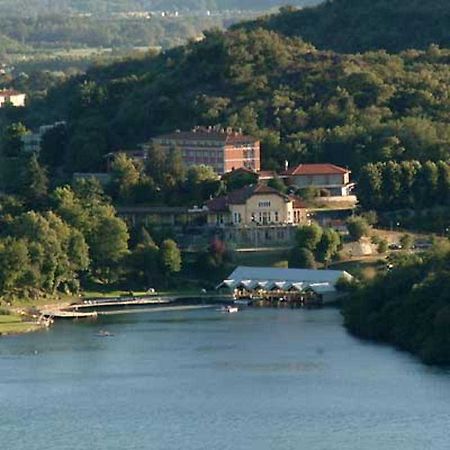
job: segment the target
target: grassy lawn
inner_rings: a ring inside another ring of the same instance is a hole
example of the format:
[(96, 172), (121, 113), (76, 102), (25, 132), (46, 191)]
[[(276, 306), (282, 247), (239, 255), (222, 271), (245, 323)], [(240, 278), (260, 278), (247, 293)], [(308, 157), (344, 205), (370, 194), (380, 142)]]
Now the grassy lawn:
[(23, 322), (21, 316), (13, 314), (9, 315), (0, 315), (0, 335), (5, 334), (16, 334), (34, 331), (40, 328), (39, 325), (33, 323), (27, 322)]
[(236, 252), (236, 265), (252, 266), (261, 267), (271, 267), (278, 263), (287, 259), (288, 250), (283, 250), (275, 249), (277, 250), (267, 249), (267, 250), (255, 252)]
[[(358, 277), (362, 275), (368, 278), (372, 278), (378, 272), (385, 269), (385, 255), (377, 255), (373, 256), (370, 256), (357, 259), (342, 261), (333, 263), (328, 266), (328, 269), (335, 270), (342, 270), (346, 271), (351, 274)], [(380, 263), (381, 260), (384, 263)]]

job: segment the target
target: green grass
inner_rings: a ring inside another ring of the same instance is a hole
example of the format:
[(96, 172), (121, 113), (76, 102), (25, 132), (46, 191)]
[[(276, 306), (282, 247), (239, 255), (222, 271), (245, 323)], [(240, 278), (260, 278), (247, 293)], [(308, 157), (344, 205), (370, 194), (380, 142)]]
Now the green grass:
[(252, 266), (261, 267), (272, 267), (276, 264), (283, 260), (287, 260), (288, 250), (275, 250), (267, 249), (267, 250), (255, 252), (236, 252), (236, 265)]
[(27, 322), (23, 322), (21, 316), (13, 314), (8, 315), (0, 315), (0, 335), (5, 334), (15, 334), (24, 333), (36, 330), (40, 328), (39, 325), (33, 323)]
[(343, 270), (355, 276), (359, 276), (365, 273), (376, 273), (381, 270), (385, 270), (385, 259), (384, 255), (377, 255), (375, 256), (358, 259), (332, 263), (328, 267), (329, 269), (336, 270)]

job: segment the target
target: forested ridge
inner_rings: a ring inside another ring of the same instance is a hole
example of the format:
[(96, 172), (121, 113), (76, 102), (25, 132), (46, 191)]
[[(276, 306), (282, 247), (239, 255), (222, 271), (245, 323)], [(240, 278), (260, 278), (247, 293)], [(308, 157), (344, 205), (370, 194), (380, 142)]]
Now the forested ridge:
[[(368, 209), (423, 208), (432, 204), (448, 211), (450, 143), (450, 49), (431, 44), (421, 50), (413, 49), (394, 54), (382, 50), (351, 54), (319, 49), (299, 38), (256, 27), (227, 31), (209, 30), (204, 40), (158, 53), (154, 52), (108, 65), (99, 65), (62, 83), (53, 82), (45, 89), (45, 79), (37, 83), (39, 89), (31, 89), (27, 108), (0, 108), (0, 188), (9, 195), (0, 197), (0, 294), (11, 296), (33, 294), (35, 287), (39, 292), (78, 291), (80, 280), (124, 281), (140, 285), (162, 285), (181, 270), (180, 251), (166, 235), (150, 236), (143, 230), (128, 230), (100, 186), (91, 183), (69, 186), (74, 172), (97, 172), (105, 169), (105, 155), (112, 151), (132, 149), (160, 133), (202, 125), (216, 125), (238, 128), (262, 140), (263, 168), (282, 169), (286, 160), (292, 165), (303, 162), (328, 162), (351, 168), (354, 180), (362, 179), (362, 206)], [(164, 155), (154, 148), (145, 167), (139, 167), (123, 155), (117, 157), (112, 165), (111, 182), (105, 189), (116, 204), (198, 204), (228, 189), (207, 166), (186, 170), (176, 149)], [(60, 127), (45, 135), (40, 156), (24, 153), (21, 138), (27, 130), (59, 120), (67, 120), (67, 128)], [(223, 246), (212, 246), (206, 251), (212, 268), (223, 267), (227, 254)], [(29, 87), (32, 81), (24, 77), (19, 83)], [(327, 261), (319, 250), (312, 256)], [(291, 13), (281, 12), (279, 20)]]
[(335, 51), (349, 53), (380, 49), (395, 52), (411, 48), (424, 49), (432, 43), (446, 47), (450, 45), (449, 25), (450, 21), (450, 3), (446, 0), (331, 0), (314, 7), (297, 10), (288, 7), (283, 9), (282, 14), (274, 14), (249, 23), (245, 23), (237, 26), (249, 29), (261, 27), (289, 36), (298, 36), (321, 49), (331, 49)]
[(70, 126), (68, 169), (75, 171), (98, 170), (104, 154), (112, 150), (131, 148), (157, 134), (176, 129), (188, 129), (197, 124), (241, 127), (246, 132), (260, 137), (263, 142), (263, 165), (268, 168), (281, 166), (288, 159), (290, 163), (327, 161), (350, 167), (357, 173), (365, 163), (394, 160), (445, 160), (449, 159), (450, 128), (449, 121), (450, 51), (431, 46), (425, 51), (412, 50), (391, 56), (383, 51), (352, 55), (343, 55), (328, 51), (320, 51), (296, 38), (288, 38), (267, 30), (257, 29), (252, 31), (236, 30), (224, 33), (217, 31), (208, 32), (205, 40), (168, 51), (162, 54), (93, 69), (50, 91), (45, 100), (32, 102), (23, 119), (30, 125), (53, 119), (68, 119)]
[(392, 343), (421, 357), (427, 363), (450, 364), (450, 295), (448, 287), (450, 276), (450, 247), (441, 245), (432, 252), (421, 256), (404, 256), (394, 261), (395, 268), (364, 286), (356, 287), (344, 305), (345, 325), (358, 336)]

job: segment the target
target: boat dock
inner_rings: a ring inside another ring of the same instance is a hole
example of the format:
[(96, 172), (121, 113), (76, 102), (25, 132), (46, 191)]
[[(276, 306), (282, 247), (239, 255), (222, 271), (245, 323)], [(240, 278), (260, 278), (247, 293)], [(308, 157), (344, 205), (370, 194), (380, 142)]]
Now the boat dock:
[(60, 308), (56, 308), (41, 310), (41, 317), (45, 318), (60, 319), (94, 319), (100, 316), (106, 316), (154, 312), (177, 311), (203, 309), (216, 307), (218, 302), (222, 301), (224, 302), (228, 301), (227, 297), (214, 295), (212, 296), (201, 296), (195, 297), (191, 295), (183, 296), (168, 296), (158, 297), (154, 296), (140, 297), (125, 297), (84, 299), (82, 302), (73, 304)]

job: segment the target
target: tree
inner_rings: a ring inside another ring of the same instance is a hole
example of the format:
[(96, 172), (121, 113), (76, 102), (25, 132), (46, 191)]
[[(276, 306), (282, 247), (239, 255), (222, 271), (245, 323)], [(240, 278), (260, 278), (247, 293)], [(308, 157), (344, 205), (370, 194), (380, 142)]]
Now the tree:
[(115, 157), (111, 165), (111, 185), (112, 195), (123, 202), (133, 202), (133, 191), (140, 181), (141, 174), (131, 159), (124, 153), (118, 153)]
[(128, 254), (128, 242), (129, 236), (127, 227), (124, 221), (113, 215), (111, 208), (102, 206), (95, 209), (92, 220), (93, 220), (92, 228), (88, 234), (87, 239), (89, 244), (92, 261), (92, 267), (95, 273), (108, 281), (116, 277), (116, 270), (123, 257)]
[(174, 273), (180, 272), (182, 263), (181, 253), (175, 241), (168, 239), (162, 242), (160, 249), (160, 266), (165, 276), (169, 276)]
[(27, 201), (31, 204), (41, 203), (46, 197), (48, 190), (48, 178), (45, 169), (40, 165), (36, 154), (32, 154), (25, 163), (21, 177), (21, 185), (20, 192)]
[(164, 179), (164, 175), (166, 167), (166, 162), (167, 156), (164, 148), (156, 144), (150, 143), (147, 148), (147, 155), (146, 172), (157, 184), (161, 186)]
[(379, 209), (382, 204), (382, 184), (383, 180), (380, 166), (375, 164), (368, 164), (362, 167), (358, 182), (358, 199), (365, 209)]
[(305, 268), (312, 269), (316, 268), (316, 264), (315, 260), (314, 255), (310, 249), (304, 247), (300, 248), (295, 247), (290, 251), (288, 264), (290, 268)]
[(305, 248), (311, 251), (314, 251), (322, 236), (323, 231), (321, 227), (314, 223), (313, 224), (300, 226), (297, 230), (295, 240), (296, 238), (296, 245), (300, 248)]
[(316, 259), (326, 264), (331, 261), (332, 258), (337, 255), (339, 248), (341, 244), (341, 240), (340, 236), (338, 232), (330, 228), (324, 228), (321, 238), (315, 249)]
[(185, 180), (186, 172), (184, 163), (181, 151), (177, 148), (171, 148), (167, 157), (165, 164), (165, 171), (164, 169), (165, 181), (166, 187), (171, 188), (180, 184)]
[(380, 239), (377, 245), (377, 252), (381, 254), (385, 254), (388, 249), (388, 242), (384, 239)]
[(256, 184), (258, 180), (258, 174), (247, 171), (241, 170), (235, 170), (228, 173), (223, 176), (226, 186), (228, 192), (233, 192), (231, 191), (237, 190), (243, 187), (251, 185)]
[(285, 193), (287, 190), (287, 188), (285, 184), (279, 177), (275, 177), (268, 181), (268, 186), (273, 188), (277, 190), (282, 193)]
[(0, 294), (4, 294), (23, 287), (23, 279), (27, 271), (29, 270), (30, 262), (26, 241), (22, 239), (18, 240), (10, 237), (4, 239), (0, 239)]
[(23, 124), (19, 122), (20, 123), (13, 123), (6, 128), (2, 137), (2, 147), (1, 145), (2, 154), (7, 157), (17, 157), (21, 155), (23, 150), (23, 143), (22, 138), (29, 132)]
[(143, 227), (142, 232), (142, 238), (141, 240), (131, 254), (128, 265), (132, 270), (133, 277), (139, 278), (150, 287), (156, 282), (160, 276), (159, 253), (159, 249), (158, 247), (151, 238), (147, 231)]
[(367, 221), (364, 217), (359, 216), (355, 216), (347, 219), (346, 224), (350, 237), (355, 241), (359, 241), (363, 236), (367, 236), (370, 231), (370, 227)]
[(444, 205), (448, 205), (450, 202), (450, 164), (445, 161), (438, 161), (437, 164), (438, 177), (437, 186), (437, 194), (440, 204)]
[(204, 165), (198, 165), (188, 168), (187, 175), (184, 185), (184, 189), (188, 194), (191, 201), (202, 202), (208, 199), (219, 192), (221, 187), (221, 183), (218, 176), (214, 171), (212, 167)]
[(406, 250), (411, 248), (413, 244), (414, 241), (412, 236), (409, 234), (405, 234), (401, 236), (400, 240), (400, 244), (402, 247), (402, 248)]
[(56, 168), (62, 166), (64, 163), (67, 151), (68, 141), (68, 131), (65, 124), (60, 124), (45, 132), (41, 140), (41, 149), (39, 155), (40, 161), (45, 165)]

